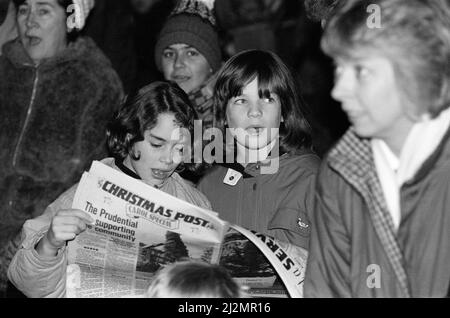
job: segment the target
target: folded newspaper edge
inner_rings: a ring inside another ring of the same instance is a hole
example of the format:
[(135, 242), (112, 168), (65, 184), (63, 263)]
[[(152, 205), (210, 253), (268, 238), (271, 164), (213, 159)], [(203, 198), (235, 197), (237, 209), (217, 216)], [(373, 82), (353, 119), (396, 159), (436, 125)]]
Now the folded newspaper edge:
[(305, 258), (300, 262), (298, 256), (294, 255), (296, 253), (288, 252), (289, 248), (283, 248), (278, 240), (266, 235), (254, 232), (248, 230), (233, 224), (231, 227), (247, 237), (250, 241), (258, 247), (275, 269), (282, 280), (291, 298), (303, 298), (303, 286), (307, 252), (298, 247), (295, 247), (285, 242), (283, 245), (290, 245), (291, 249), (301, 249), (296, 251), (301, 252)]

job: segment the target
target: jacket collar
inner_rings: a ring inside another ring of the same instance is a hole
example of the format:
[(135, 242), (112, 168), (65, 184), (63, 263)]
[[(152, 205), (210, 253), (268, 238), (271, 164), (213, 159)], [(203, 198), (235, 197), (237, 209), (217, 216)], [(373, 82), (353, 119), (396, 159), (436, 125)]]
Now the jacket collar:
[[(358, 179), (358, 181), (365, 180), (369, 177), (368, 170), (375, 170), (373, 155), (370, 144), (370, 139), (362, 138), (356, 135), (352, 126), (334, 148), (329, 153), (327, 160), (331, 168), (343, 176), (348, 181)], [(450, 126), (436, 150), (429, 156), (411, 180), (405, 184), (413, 184), (418, 182), (424, 178), (434, 168), (450, 160)]]
[(274, 165), (272, 161), (278, 160), (278, 167), (280, 168), (289, 163), (291, 161), (289, 159), (299, 155), (310, 154), (314, 154), (314, 152), (308, 149), (297, 150), (295, 153), (290, 153), (284, 152), (280, 150), (280, 154), (270, 153), (268, 158), (263, 161), (249, 164), (245, 167), (239, 163), (236, 162), (232, 163), (225, 163), (219, 164), (228, 169), (232, 169), (242, 174), (244, 178), (250, 178), (258, 176), (262, 174), (262, 167), (273, 167)]
[[(120, 171), (129, 176), (135, 179), (140, 180), (145, 183), (149, 184), (144, 180), (135, 172), (130, 169), (124, 165), (123, 161), (119, 160), (116, 158), (117, 159), (112, 159), (112, 164), (110, 165), (115, 165)], [(165, 180), (164, 181), (161, 185), (155, 186), (157, 185), (150, 185), (157, 189), (161, 189), (165, 187), (168, 183), (171, 178), (176, 175), (175, 171), (170, 177)]]
[(367, 176), (367, 171), (374, 166), (373, 157), (370, 146), (370, 140), (368, 139), (361, 138), (357, 136), (352, 126), (334, 148), (330, 152), (328, 156), (328, 162), (331, 168), (332, 168), (342, 175), (344, 178), (357, 181), (362, 180), (366, 180)]

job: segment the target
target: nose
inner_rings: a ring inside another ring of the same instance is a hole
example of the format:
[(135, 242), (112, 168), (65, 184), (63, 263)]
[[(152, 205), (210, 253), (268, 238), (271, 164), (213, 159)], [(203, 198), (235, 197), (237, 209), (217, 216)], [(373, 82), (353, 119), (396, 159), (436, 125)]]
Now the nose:
[(174, 67), (177, 68), (181, 68), (185, 66), (185, 58), (184, 54), (178, 54), (177, 52), (176, 57), (174, 63)]
[(336, 100), (341, 102), (352, 95), (356, 84), (355, 80), (356, 80), (355, 76), (350, 69), (345, 69), (335, 75), (335, 83), (331, 93), (332, 97)]
[(249, 118), (257, 118), (262, 116), (262, 111), (259, 102), (253, 102), (251, 103), (250, 103), (247, 115), (248, 115)]
[(26, 20), (26, 25), (28, 28), (32, 28), (36, 26), (37, 26), (36, 18), (35, 14), (31, 9), (28, 13)]
[(160, 158), (160, 162), (165, 163), (163, 164), (169, 165), (173, 164), (174, 160), (173, 159), (173, 154), (171, 149), (169, 148), (171, 147), (166, 147), (166, 148), (161, 154)]

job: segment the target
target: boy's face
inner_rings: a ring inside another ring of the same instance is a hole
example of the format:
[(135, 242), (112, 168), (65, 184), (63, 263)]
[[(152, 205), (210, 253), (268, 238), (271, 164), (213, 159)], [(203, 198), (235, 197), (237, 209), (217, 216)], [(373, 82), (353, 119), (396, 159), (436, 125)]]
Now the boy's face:
[(213, 72), (206, 58), (197, 50), (193, 47), (183, 44), (172, 44), (163, 51), (162, 60), (162, 67), (164, 78), (175, 82), (188, 94), (203, 85)]
[(227, 105), (226, 116), (227, 122), (229, 127), (238, 144), (250, 149), (258, 150), (267, 146), (277, 138), (281, 120), (281, 104), (279, 98), (276, 94), (272, 94), (269, 98), (259, 97), (258, 81), (256, 78), (243, 88), (241, 95), (230, 99)]
[(406, 106), (399, 87), (396, 80), (393, 65), (388, 59), (380, 56), (367, 56), (359, 58), (336, 59), (337, 65), (335, 77), (335, 85), (332, 91), (333, 98), (341, 102), (343, 110), (347, 113), (349, 119), (358, 135), (362, 137), (382, 139), (388, 143), (399, 138), (405, 138), (414, 123), (405, 112)]

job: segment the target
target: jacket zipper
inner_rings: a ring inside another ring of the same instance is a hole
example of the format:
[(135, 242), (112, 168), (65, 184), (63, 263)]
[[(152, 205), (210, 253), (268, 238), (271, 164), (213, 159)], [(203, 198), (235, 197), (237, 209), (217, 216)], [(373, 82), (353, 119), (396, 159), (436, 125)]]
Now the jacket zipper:
[(36, 70), (36, 75), (34, 80), (32, 93), (30, 102), (28, 108), (26, 118), (19, 137), (15, 150), (13, 158), (12, 166), (15, 167), (17, 163), (17, 159), (20, 146), (25, 133), (25, 131), (29, 122), (30, 117), (35, 99), (36, 95), (38, 81), (39, 79), (39, 75), (37, 67)]

